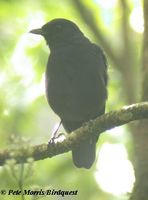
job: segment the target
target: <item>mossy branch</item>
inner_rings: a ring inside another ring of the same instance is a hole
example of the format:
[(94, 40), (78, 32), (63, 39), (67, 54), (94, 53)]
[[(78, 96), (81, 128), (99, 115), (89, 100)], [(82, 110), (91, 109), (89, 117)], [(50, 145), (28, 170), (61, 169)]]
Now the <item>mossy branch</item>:
[(101, 116), (87, 123), (82, 127), (76, 130), (69, 135), (63, 140), (65, 141), (59, 142), (59, 141), (54, 144), (44, 144), (33, 146), (29, 146), (29, 148), (25, 145), (22, 147), (10, 149), (0, 150), (0, 166), (4, 165), (8, 159), (15, 159), (17, 163), (22, 163), (27, 162), (28, 158), (31, 157), (35, 160), (40, 160), (53, 157), (60, 154), (65, 153), (71, 150), (75, 147), (86, 138), (94, 136), (98, 137), (101, 133), (105, 131), (118, 126), (123, 125), (135, 120), (145, 119), (148, 118), (148, 102), (144, 102), (140, 103), (134, 104), (127, 106), (125, 106), (121, 109), (116, 111), (112, 111)]

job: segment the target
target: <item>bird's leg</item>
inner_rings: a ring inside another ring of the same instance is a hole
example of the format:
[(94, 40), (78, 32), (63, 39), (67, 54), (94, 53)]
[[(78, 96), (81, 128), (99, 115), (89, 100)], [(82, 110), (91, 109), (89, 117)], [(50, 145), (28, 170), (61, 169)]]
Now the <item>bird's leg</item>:
[(58, 131), (62, 123), (62, 120), (61, 120), (58, 125), (57, 127), (56, 125), (56, 127), (52, 133), (52, 137), (50, 138), (56, 138), (57, 136)]
[(56, 143), (61, 136), (63, 136), (63, 135), (61, 132), (58, 136), (57, 134), (60, 127), (62, 123), (62, 120), (61, 120), (57, 127), (55, 129), (52, 133), (52, 134), (51, 138), (48, 143), (51, 144), (52, 144)]

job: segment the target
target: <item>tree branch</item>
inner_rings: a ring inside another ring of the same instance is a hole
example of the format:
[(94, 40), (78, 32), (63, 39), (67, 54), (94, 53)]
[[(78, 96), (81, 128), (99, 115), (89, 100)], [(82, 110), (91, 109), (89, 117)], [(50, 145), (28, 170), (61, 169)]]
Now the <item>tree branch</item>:
[(145, 30), (144, 32), (143, 47), (143, 62), (142, 77), (143, 78), (142, 83), (142, 97), (141, 99), (145, 101), (147, 98), (148, 100), (148, 86), (147, 82), (148, 76), (148, 34), (147, 36), (148, 32), (148, 1), (146, 0), (144, 0), (144, 26)]
[(35, 160), (41, 160), (46, 158), (50, 158), (57, 155), (68, 152), (78, 145), (81, 142), (87, 138), (94, 136), (97, 137), (103, 132), (112, 128), (128, 123), (132, 121), (137, 120), (148, 118), (148, 102), (144, 102), (142, 103), (135, 104), (128, 106), (126, 106), (121, 109), (117, 111), (112, 111), (99, 117), (94, 120), (90, 121), (87, 123), (82, 127), (76, 130), (69, 135), (67, 137), (63, 142), (58, 142), (55, 144), (44, 144), (33, 146), (24, 145), (24, 146), (25, 147), (2, 150), (0, 152), (0, 166), (4, 165), (7, 159), (15, 159), (17, 163), (22, 163), (27, 162), (27, 159), (31, 157)]
[(120, 0), (120, 3), (122, 11), (122, 20), (121, 27), (122, 31), (123, 45), (123, 52), (124, 52), (128, 53), (125, 55), (127, 56), (129, 52), (130, 53), (131, 46), (130, 45), (129, 30), (129, 8), (127, 4), (127, 1), (125, 0)]
[[(135, 76), (137, 77), (137, 70), (135, 66), (134, 61), (135, 57), (133, 57), (134, 52), (133, 51), (133, 43), (130, 36), (131, 36), (131, 30), (129, 24), (129, 20), (130, 10), (128, 5), (127, 0), (120, 0), (121, 9), (121, 13), (122, 19), (121, 17), (122, 42), (123, 40), (122, 46), (123, 46), (122, 48), (120, 60), (120, 70), (123, 75), (122, 78), (123, 83), (125, 92), (126, 94), (126, 99), (125, 99), (128, 104), (130, 104), (134, 102), (136, 102), (136, 98), (137, 90), (135, 90), (135, 86), (137, 83)], [(134, 75), (133, 77), (133, 73), (134, 71)], [(126, 80), (125, 82), (125, 78), (126, 76)]]
[[(148, 177), (148, 167), (147, 169), (148, 163), (148, 120), (144, 120), (140, 123), (137, 123), (137, 125), (134, 131), (133, 140), (134, 138), (135, 158), (135, 162), (134, 164), (136, 181), (134, 185), (134, 187), (130, 200), (147, 200), (148, 198), (148, 181), (147, 183)], [(141, 94), (141, 100), (143, 100), (143, 101), (148, 99), (148, 86), (147, 82), (148, 76), (148, 30), (148, 1), (144, 0), (143, 2), (144, 16), (144, 29), (143, 46), (142, 63), (143, 61), (142, 71), (142, 75)]]

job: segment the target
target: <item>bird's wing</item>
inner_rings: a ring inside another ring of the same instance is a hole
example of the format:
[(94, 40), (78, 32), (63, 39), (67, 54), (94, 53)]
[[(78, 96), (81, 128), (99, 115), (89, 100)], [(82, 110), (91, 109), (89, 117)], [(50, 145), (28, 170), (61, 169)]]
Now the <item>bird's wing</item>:
[(49, 78), (51, 82), (46, 85), (48, 85), (47, 92), (49, 96), (49, 103), (54, 111), (64, 120), (77, 121), (86, 121), (99, 115), (103, 113), (106, 99), (106, 85), (107, 81), (106, 72), (106, 62), (105, 57), (99, 47), (91, 43), (91, 44), (83, 46), (67, 48), (62, 50), (59, 55), (56, 55), (51, 64), (47, 64), (52, 66), (52, 71), (47, 74), (49, 74)]

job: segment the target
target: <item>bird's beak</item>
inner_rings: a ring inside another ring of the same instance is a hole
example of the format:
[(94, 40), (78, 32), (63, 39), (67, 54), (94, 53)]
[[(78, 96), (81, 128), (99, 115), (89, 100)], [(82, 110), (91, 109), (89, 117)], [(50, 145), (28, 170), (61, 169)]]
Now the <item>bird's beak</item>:
[(42, 35), (44, 35), (42, 28), (37, 28), (39, 29), (34, 29), (28, 32), (30, 33)]

